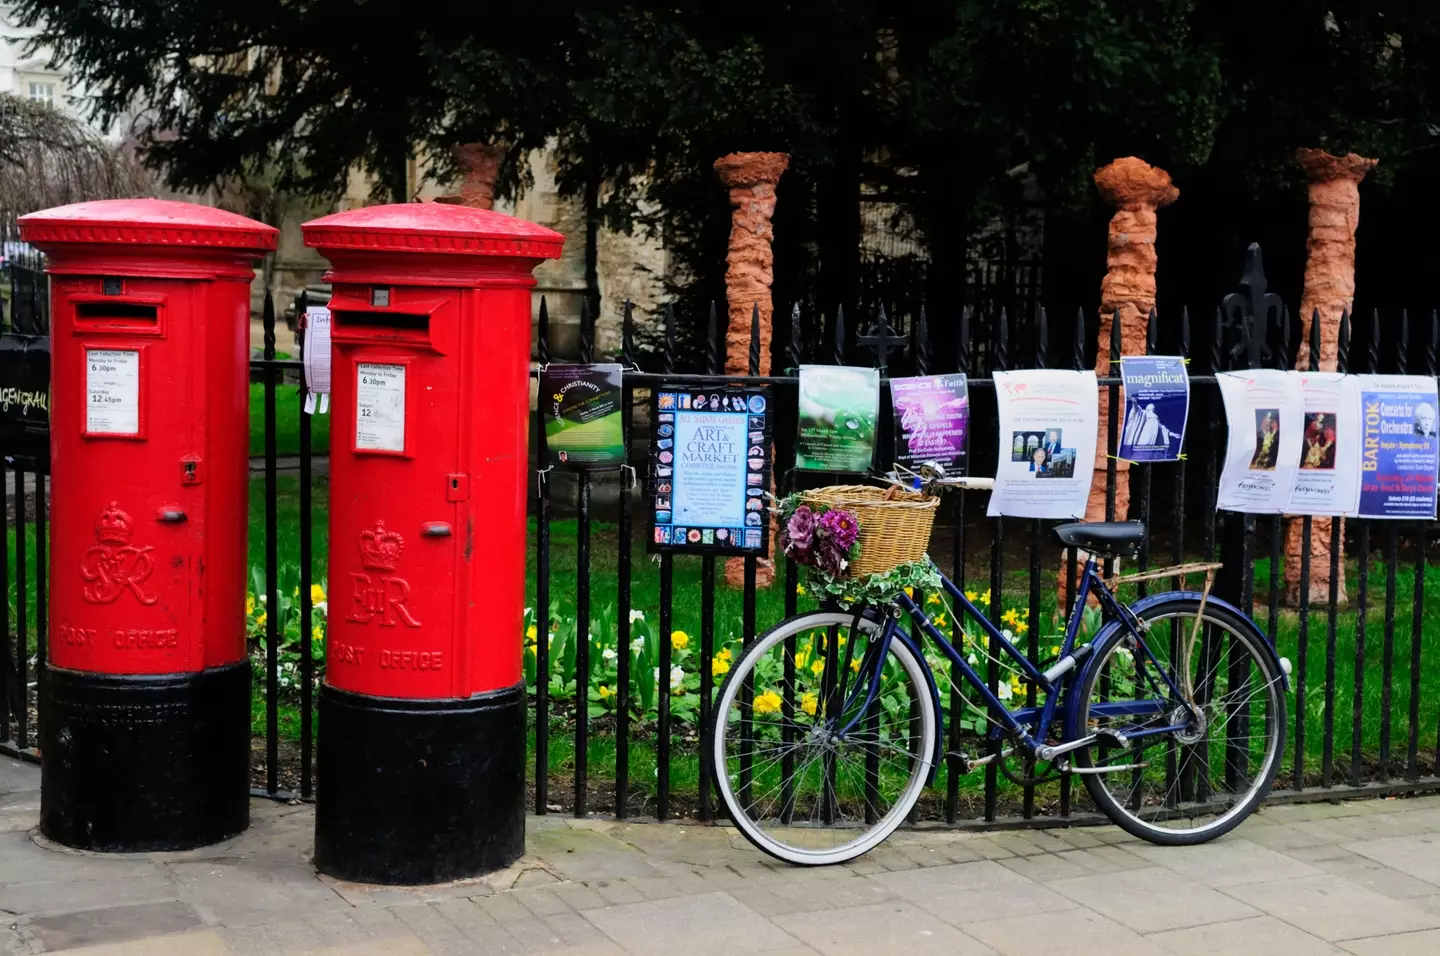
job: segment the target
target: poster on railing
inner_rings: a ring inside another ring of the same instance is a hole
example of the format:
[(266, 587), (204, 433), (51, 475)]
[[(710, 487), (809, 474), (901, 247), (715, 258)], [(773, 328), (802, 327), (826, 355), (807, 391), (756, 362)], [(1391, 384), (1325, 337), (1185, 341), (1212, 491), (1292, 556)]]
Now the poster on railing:
[(1121, 374), (1125, 399), (1123, 425), (1117, 458), (1137, 462), (1178, 461), (1187, 421), (1190, 402), (1189, 379), (1183, 357), (1136, 356), (1121, 358)]
[(307, 392), (304, 407), (305, 414), (328, 413), (331, 387), (331, 313), (327, 306), (308, 306), (304, 318), (304, 337), (302, 349), (302, 362)]
[(541, 369), (539, 386), (540, 404), (543, 411), (547, 461), (550, 466), (572, 471), (614, 470), (623, 465), (625, 457), (621, 413), (621, 388), (622, 366), (618, 364), (567, 365), (550, 364)]
[(1093, 371), (1033, 369), (994, 373), (998, 410), (1000, 449), (994, 488), (987, 515), (1051, 519), (1065, 519), (1083, 517), (1091, 483), (1098, 433), (1098, 383)]
[(950, 474), (965, 474), (969, 408), (967, 377), (961, 373), (944, 375), (890, 379), (890, 383), (896, 426), (895, 463), (913, 470), (925, 463), (938, 463)]
[(1257, 369), (1220, 373), (1217, 377), (1227, 419), (1228, 437), (1216, 506), (1227, 510), (1251, 513), (1281, 513), (1286, 507), (1299, 465), (1304, 404), (1297, 375), (1283, 370)]
[(767, 502), (771, 474), (770, 393), (764, 387), (728, 388), (663, 385), (653, 393), (650, 482), (652, 514), (650, 550), (764, 556), (768, 553)]
[(833, 472), (866, 472), (872, 467), (878, 413), (880, 376), (878, 369), (840, 366), (803, 365), (799, 368), (798, 391), (798, 431), (796, 447), (796, 469)]
[(1437, 469), (1440, 465), (1440, 447), (1436, 379), (1426, 376), (1390, 375), (1355, 375), (1361, 431), (1359, 514), (1363, 518), (1429, 520), (1436, 516)]
[(1299, 382), (1303, 404), (1302, 440), (1298, 469), (1284, 511), (1287, 515), (1354, 516), (1358, 504), (1360, 470), (1357, 383), (1354, 377), (1337, 372), (1290, 372)]

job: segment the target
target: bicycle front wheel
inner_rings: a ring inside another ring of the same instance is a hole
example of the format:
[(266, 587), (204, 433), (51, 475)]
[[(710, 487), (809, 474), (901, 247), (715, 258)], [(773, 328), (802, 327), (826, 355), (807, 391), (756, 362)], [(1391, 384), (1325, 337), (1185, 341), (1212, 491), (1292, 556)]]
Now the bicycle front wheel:
[(938, 734), (938, 718), (923, 664), (898, 636), (891, 642), (869, 705), (874, 655), (878, 654), (883, 624), (842, 612), (813, 612), (784, 621), (758, 639), (742, 655), (720, 690), (707, 752), (719, 792), (733, 822), (755, 846), (777, 858), (801, 865), (835, 864), (858, 857), (883, 841), (902, 821), (918, 799), (932, 767)]
[[(1226, 608), (1178, 597), (1155, 606), (1144, 615), (1145, 654), (1128, 631), (1120, 631), (1096, 650), (1096, 659), (1076, 689), (1079, 708), (1072, 732), (1077, 735), (1107, 731), (1124, 736), (1129, 746), (1101, 745), (1076, 754), (1088, 791), (1100, 810), (1131, 834), (1163, 846), (1203, 843), (1230, 831), (1259, 805), (1274, 781), (1285, 745), (1286, 711), (1283, 674), (1253, 624)], [(1137, 717), (1131, 704), (1163, 704), (1158, 711)], [(1182, 693), (1177, 697), (1158, 673), (1167, 673)]]

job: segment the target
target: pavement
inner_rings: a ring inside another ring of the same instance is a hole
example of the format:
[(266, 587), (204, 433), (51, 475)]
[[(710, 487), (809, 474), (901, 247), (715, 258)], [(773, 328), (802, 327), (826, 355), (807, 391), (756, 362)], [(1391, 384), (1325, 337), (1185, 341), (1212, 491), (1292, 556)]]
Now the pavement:
[(572, 956), (800, 956), (804, 954), (1155, 954), (1432, 954), (1440, 952), (1440, 797), (1270, 807), (1221, 840), (1196, 848), (1159, 848), (1136, 841), (1111, 826), (1023, 831), (903, 830), (870, 855), (844, 867), (798, 869), (770, 861), (727, 827), (530, 817), (527, 856), (516, 866), (481, 879), (418, 889), (343, 884), (317, 875), (310, 864), (313, 807), (255, 801), (250, 831), (221, 845), (188, 853), (99, 856), (49, 845), (37, 834), (39, 768), (0, 760), (0, 952), (138, 956), (222, 956), (226, 954), (568, 954)]

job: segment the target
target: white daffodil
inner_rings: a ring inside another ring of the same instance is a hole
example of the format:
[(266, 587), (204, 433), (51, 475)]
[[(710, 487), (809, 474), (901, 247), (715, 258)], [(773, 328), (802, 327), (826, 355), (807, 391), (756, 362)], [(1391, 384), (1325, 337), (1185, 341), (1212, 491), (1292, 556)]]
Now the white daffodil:
[(673, 666), (670, 673), (670, 688), (672, 692), (680, 690), (683, 685), (684, 673), (682, 668), (678, 666)]
[(996, 689), (996, 695), (1001, 701), (1011, 699), (1013, 694), (1012, 689), (1008, 681), (1000, 683)]
[(614, 648), (607, 647), (603, 650), (602, 655), (603, 659), (607, 661), (615, 661), (618, 655)]
[(638, 653), (644, 648), (644, 637), (635, 637), (630, 643), (631, 652)]
[(645, 616), (642, 610), (632, 608), (629, 612), (629, 619), (632, 624), (645, 621)]

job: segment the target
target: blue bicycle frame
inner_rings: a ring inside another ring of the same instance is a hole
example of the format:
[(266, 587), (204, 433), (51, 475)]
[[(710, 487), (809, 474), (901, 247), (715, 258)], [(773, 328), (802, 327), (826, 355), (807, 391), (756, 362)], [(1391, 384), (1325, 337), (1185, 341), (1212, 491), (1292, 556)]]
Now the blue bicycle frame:
[[(1094, 593), (1105, 612), (1116, 617), (1135, 640), (1137, 669), (1142, 676), (1151, 669), (1163, 680), (1163, 689), (1151, 678), (1140, 683), (1160, 692), (1167, 689), (1174, 697), (1092, 702), (1089, 713), (1098, 717), (1152, 716), (1173, 710), (1185, 697), (1171, 675), (1161, 666), (1141, 636), (1136, 615), (1118, 601), (1101, 580), (1094, 557), (1087, 560), (1067, 623), (1057, 662), (1046, 675), (940, 571), (941, 586), (959, 606), (955, 616), (958, 624), (961, 613), (977, 622), (992, 643), (1017, 663), (1027, 681), (1048, 695), (1042, 707), (1007, 708), (954, 645), (935, 626), (923, 609), (903, 592), (893, 598), (894, 613), (880, 609), (885, 621), (879, 641), (866, 650), (870, 659), (861, 666), (871, 679), (854, 683), (839, 714), (854, 714), (837, 736), (848, 734), (871, 709), (878, 692), (883, 668), (892, 641), (898, 636), (916, 655), (928, 673), (929, 669), (920, 643), (899, 625), (899, 611), (907, 612), (919, 630), (933, 641), (980, 697), (996, 724), (989, 735), (1012, 734), (1031, 754), (1045, 738), (1059, 708), (1060, 690), (1082, 670), (1081, 663), (1089, 651), (1075, 646), (1087, 600)], [(1186, 724), (1126, 731), (1131, 739), (1183, 731)], [(851, 711), (864, 687), (866, 695), (863, 708)], [(932, 693), (935, 686), (933, 673), (929, 677)], [(1067, 708), (1078, 705), (1067, 699)]]

